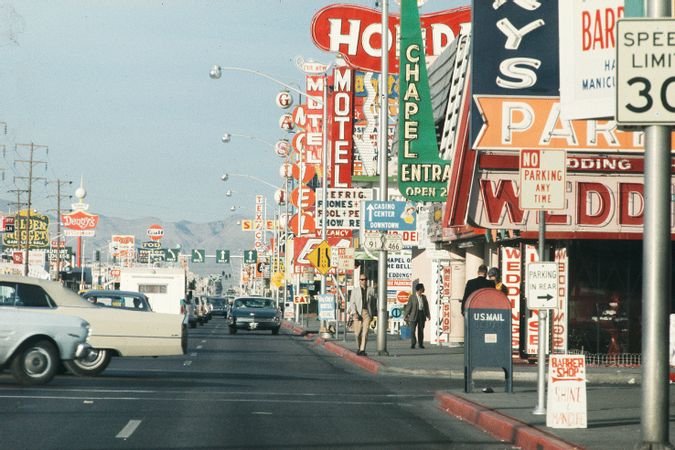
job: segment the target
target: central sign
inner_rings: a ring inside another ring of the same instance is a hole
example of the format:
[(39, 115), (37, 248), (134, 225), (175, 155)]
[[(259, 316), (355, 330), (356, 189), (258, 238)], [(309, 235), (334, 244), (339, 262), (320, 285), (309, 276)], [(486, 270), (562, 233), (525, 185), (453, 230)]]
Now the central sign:
[(307, 258), (314, 267), (324, 276), (331, 268), (331, 247), (328, 242), (324, 240), (311, 251), (307, 256)]
[(366, 231), (377, 231), (382, 230), (387, 231), (391, 230), (402, 231), (412, 231), (416, 230), (416, 219), (417, 215), (415, 206), (411, 203), (399, 201), (365, 201), (365, 208), (364, 227)]
[(522, 210), (552, 210), (565, 208), (566, 168), (566, 152), (562, 150), (521, 150), (520, 155), (520, 186), (519, 205)]

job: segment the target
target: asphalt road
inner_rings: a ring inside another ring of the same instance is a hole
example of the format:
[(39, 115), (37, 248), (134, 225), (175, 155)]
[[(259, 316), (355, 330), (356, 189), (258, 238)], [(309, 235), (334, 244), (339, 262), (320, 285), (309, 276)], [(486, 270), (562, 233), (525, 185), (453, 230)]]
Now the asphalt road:
[(239, 449), (376, 448), (511, 449), (510, 445), (498, 442), (488, 435), (437, 410), (433, 395), (436, 390), (450, 387), (448, 380), (369, 375), (305, 339), (280, 332), (279, 337), (267, 332), (229, 334), (223, 318), (214, 318), (211, 322), (190, 332), (189, 353), (181, 357), (115, 359), (100, 377), (82, 378), (69, 375), (58, 376), (46, 387), (20, 388), (7, 373), (0, 374), (0, 441), (2, 449)]

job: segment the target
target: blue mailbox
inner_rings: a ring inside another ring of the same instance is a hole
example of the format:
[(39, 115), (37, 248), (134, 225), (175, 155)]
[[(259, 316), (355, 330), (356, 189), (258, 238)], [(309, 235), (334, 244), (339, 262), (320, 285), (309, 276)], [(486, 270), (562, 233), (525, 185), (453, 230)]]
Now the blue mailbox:
[(511, 334), (512, 312), (510, 303), (505, 293), (493, 288), (486, 288), (475, 291), (467, 300), (465, 311), (465, 343), (464, 352), (465, 392), (472, 392), (472, 371), (478, 367), (487, 368), (491, 367), (502, 368), (505, 373), (505, 392), (512, 392), (513, 369), (511, 343)]

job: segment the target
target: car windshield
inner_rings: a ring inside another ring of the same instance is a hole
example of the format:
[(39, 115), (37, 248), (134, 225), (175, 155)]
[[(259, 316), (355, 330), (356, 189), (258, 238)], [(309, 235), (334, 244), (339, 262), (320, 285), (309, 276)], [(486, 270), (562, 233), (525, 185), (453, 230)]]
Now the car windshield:
[(270, 299), (256, 298), (244, 298), (235, 300), (234, 305), (235, 307), (254, 308), (274, 308), (274, 301)]
[(224, 299), (220, 298), (210, 298), (209, 300), (211, 304), (215, 306), (222, 307), (224, 303)]
[(134, 295), (118, 293), (91, 293), (84, 296), (88, 301), (100, 306), (146, 311), (151, 311), (150, 304), (142, 297)]

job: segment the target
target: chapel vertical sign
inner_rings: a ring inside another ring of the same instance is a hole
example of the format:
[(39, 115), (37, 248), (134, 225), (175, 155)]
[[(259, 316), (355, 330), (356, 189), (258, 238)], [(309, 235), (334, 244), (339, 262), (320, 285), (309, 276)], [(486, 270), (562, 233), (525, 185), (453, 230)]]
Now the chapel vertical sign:
[(451, 171), (451, 167), (448, 161), (440, 160), (432, 111), (430, 92), (420, 20), (417, 4), (416, 0), (402, 0), (401, 5), (401, 13), (399, 97), (399, 138), (398, 159), (399, 163), (398, 182), (399, 191), (408, 200), (423, 202), (441, 202), (447, 200), (447, 187)]

